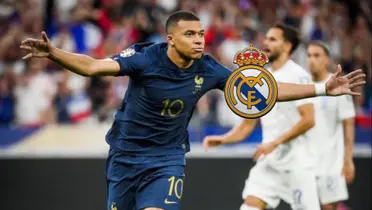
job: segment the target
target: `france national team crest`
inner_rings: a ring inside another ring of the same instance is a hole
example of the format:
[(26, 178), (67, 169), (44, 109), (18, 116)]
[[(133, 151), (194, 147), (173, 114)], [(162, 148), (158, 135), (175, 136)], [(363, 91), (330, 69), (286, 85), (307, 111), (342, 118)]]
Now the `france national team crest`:
[(234, 63), (240, 67), (234, 71), (228, 79), (225, 88), (225, 99), (230, 109), (239, 116), (250, 119), (262, 117), (272, 109), (276, 102), (278, 91), (276, 80), (269, 71), (264, 68), (264, 65), (268, 63), (268, 56), (251, 45), (249, 47), (237, 53), (234, 58)]
[(199, 76), (198, 74), (197, 77), (196, 75), (194, 79), (195, 83), (195, 88), (193, 92), (193, 94), (195, 94), (201, 91), (202, 89), (202, 85), (204, 81), (204, 78)]

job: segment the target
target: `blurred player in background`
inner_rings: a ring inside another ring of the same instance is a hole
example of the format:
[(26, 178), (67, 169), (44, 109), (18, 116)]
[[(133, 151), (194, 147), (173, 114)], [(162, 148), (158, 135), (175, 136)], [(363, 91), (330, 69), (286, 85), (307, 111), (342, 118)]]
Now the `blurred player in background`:
[[(347, 181), (349, 184), (354, 178), (355, 172), (353, 160), (354, 134), (354, 124), (355, 110), (353, 100), (351, 96), (343, 95), (345, 96), (331, 97), (324, 96), (315, 98), (315, 127), (311, 131), (312, 135), (311, 143), (314, 156), (317, 160), (316, 171), (318, 187), (318, 191), (320, 198), (321, 205), (323, 210), (336, 210), (337, 203), (348, 199)], [(307, 50), (308, 56), (308, 67), (312, 75), (312, 81), (316, 84), (323, 84), (333, 75), (328, 72), (330, 61), (330, 56), (328, 47), (325, 43), (319, 41), (310, 43)]]
[[(107, 161), (107, 186), (108, 192), (107, 209), (130, 210), (134, 209), (139, 210), (179, 210), (184, 180), (185, 154), (190, 150), (187, 128), (195, 106), (198, 100), (208, 91), (212, 89), (223, 89), (231, 71), (219, 64), (210, 55), (203, 55), (204, 49), (204, 30), (201, 25), (199, 18), (192, 13), (181, 11), (171, 15), (166, 22), (167, 43), (154, 44), (150, 43), (136, 44), (107, 59), (97, 60), (85, 55), (70, 53), (52, 46), (46, 34), (42, 31), (42, 40), (28, 39), (22, 42), (21, 48), (29, 53), (22, 58), (27, 59), (33, 57), (45, 57), (80, 75), (87, 76), (130, 76), (130, 83), (121, 107), (117, 112), (112, 127), (105, 137), (110, 147), (109, 155)], [(278, 83), (278, 101), (292, 100), (326, 94), (331, 95), (349, 94), (360, 95), (349, 90), (350, 87), (362, 85), (365, 81), (358, 81), (365, 76), (359, 69), (343, 77), (335, 76), (323, 86)]]
[[(243, 203), (240, 210), (262, 210), (266, 208), (276, 208), (279, 204), (281, 199), (291, 204), (294, 210), (303, 208), (308, 209), (315, 210), (320, 208), (317, 193), (315, 175), (308, 170), (313, 166), (307, 156), (307, 141), (311, 141), (305, 133), (314, 126), (315, 121), (314, 116), (314, 104), (308, 99), (294, 101), (277, 103), (271, 111), (261, 118), (261, 122), (263, 131), (263, 143), (258, 147), (254, 158), (259, 160), (251, 170), (243, 191), (244, 205)], [(287, 82), (301, 84), (308, 84), (311, 80), (310, 75), (300, 66), (290, 59), (291, 54), (295, 51), (300, 42), (299, 34), (294, 28), (284, 25), (276, 25), (267, 32), (264, 42), (264, 51), (269, 54), (270, 70), (278, 82)], [(221, 136), (207, 136), (203, 142), (206, 148), (220, 144), (224, 144), (233, 143), (244, 140), (253, 130), (259, 119), (246, 119), (236, 126), (229, 132)], [(267, 156), (261, 159), (261, 155)], [(288, 186), (290, 189), (290, 194), (288, 191)]]

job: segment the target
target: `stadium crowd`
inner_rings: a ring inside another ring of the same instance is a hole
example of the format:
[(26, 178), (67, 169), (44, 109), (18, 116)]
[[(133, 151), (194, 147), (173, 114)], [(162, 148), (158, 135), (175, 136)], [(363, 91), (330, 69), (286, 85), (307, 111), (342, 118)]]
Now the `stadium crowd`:
[[(54, 45), (71, 52), (84, 53), (96, 58), (105, 58), (122, 50), (137, 42), (165, 42), (165, 21), (168, 15), (177, 10), (185, 10), (192, 11), (199, 16), (206, 31), (205, 35), (206, 51), (232, 70), (237, 67), (232, 61), (235, 53), (251, 44), (260, 49), (267, 30), (273, 23), (282, 22), (294, 26), (301, 32), (303, 43), (293, 55), (293, 59), (306, 69), (306, 42), (312, 40), (322, 40), (328, 43), (334, 64), (341, 63), (345, 72), (361, 67), (367, 74), (367, 85), (357, 91), (362, 92), (362, 97), (356, 97), (354, 101), (357, 109), (357, 125), (362, 126), (371, 126), (372, 98), (371, 32), (372, 30), (371, 3), (367, 0), (188, 0), (51, 0), (3, 0), (0, 4), (0, 126), (21, 126), (32, 127), (46, 124), (65, 123), (111, 123), (115, 110), (120, 104), (127, 88), (128, 77), (87, 78), (72, 73), (46, 60), (34, 59), (25, 61), (21, 59), (24, 54), (19, 48), (21, 40), (29, 37), (40, 38), (40, 32), (45, 30)], [(226, 107), (222, 91), (212, 91), (200, 100), (190, 126), (197, 127), (205, 123), (211, 123), (229, 127), (241, 120)]]

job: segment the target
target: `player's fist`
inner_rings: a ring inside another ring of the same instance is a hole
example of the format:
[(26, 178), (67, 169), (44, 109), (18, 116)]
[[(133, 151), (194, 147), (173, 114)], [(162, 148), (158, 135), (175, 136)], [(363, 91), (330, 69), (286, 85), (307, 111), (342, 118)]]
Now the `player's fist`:
[(29, 38), (23, 41), (22, 42), (20, 48), (24, 50), (27, 54), (21, 59), (28, 59), (33, 57), (37, 57), (40, 58), (49, 56), (50, 52), (52, 47), (50, 41), (47, 36), (45, 32), (43, 31), (41, 34), (42, 39), (37, 39)]
[(343, 76), (340, 75), (342, 71), (341, 65), (338, 65), (336, 73), (327, 81), (326, 86), (326, 91), (327, 95), (334, 96), (342, 95), (346, 94), (351, 95), (360, 95), (360, 93), (354, 92), (350, 90), (353, 88), (365, 84), (365, 76), (366, 76), (361, 69), (355, 70), (348, 74)]
[(345, 177), (346, 181), (348, 184), (352, 183), (353, 179), (354, 181), (355, 173), (355, 167), (353, 161), (354, 160), (348, 160), (344, 162), (344, 164), (342, 172), (344, 177)]
[(223, 145), (223, 137), (221, 136), (216, 135), (214, 136), (206, 136), (203, 141), (203, 146), (205, 151), (209, 151), (207, 150), (211, 147), (216, 147), (221, 145), (222, 143)]
[(272, 142), (268, 143), (260, 144), (257, 148), (253, 156), (253, 160), (256, 161), (262, 156), (265, 156), (269, 154), (273, 151), (274, 151), (277, 146), (274, 142)]

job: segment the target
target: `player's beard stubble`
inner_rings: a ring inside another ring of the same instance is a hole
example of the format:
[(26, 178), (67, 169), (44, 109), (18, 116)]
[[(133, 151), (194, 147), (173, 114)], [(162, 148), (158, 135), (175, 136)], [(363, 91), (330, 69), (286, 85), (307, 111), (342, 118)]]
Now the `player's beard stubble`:
[(269, 56), (269, 62), (271, 63), (275, 61), (280, 57), (281, 53), (279, 52), (274, 52), (276, 53), (271, 53)]
[(181, 50), (179, 49), (175, 46), (174, 47), (175, 51), (177, 52), (180, 57), (186, 61), (197, 60), (199, 60), (202, 56), (204, 54), (202, 54), (199, 56), (195, 56), (193, 57), (188, 55)]

